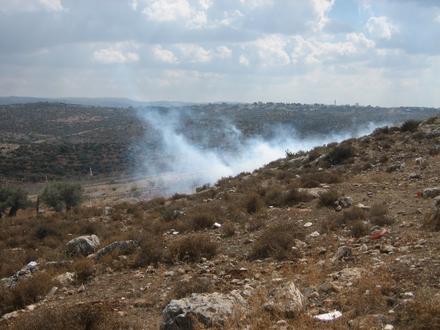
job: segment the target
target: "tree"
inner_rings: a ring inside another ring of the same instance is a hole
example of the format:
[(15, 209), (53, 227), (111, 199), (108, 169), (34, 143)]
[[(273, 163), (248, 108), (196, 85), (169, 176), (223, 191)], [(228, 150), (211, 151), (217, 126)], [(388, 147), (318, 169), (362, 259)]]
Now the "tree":
[(9, 208), (8, 216), (12, 217), (16, 216), (19, 209), (24, 209), (30, 205), (30, 202), (28, 198), (27, 192), (20, 188), (12, 187), (0, 187), (0, 219)]
[(73, 207), (80, 205), (82, 198), (82, 188), (80, 184), (76, 183), (65, 183), (57, 182), (55, 183), (51, 183), (46, 186), (40, 196), (42, 201), (48, 206), (53, 208), (59, 212), (63, 210), (69, 211)]

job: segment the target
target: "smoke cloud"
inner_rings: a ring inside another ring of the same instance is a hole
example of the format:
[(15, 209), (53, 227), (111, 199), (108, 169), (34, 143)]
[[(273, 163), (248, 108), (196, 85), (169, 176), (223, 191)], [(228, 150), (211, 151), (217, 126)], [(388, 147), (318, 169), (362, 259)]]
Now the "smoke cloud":
[(245, 137), (237, 127), (221, 118), (212, 123), (212, 129), (221, 129), (225, 134), (223, 144), (215, 147), (208, 147), (206, 141), (212, 138), (209, 131), (204, 132), (203, 136), (199, 137), (199, 141), (194, 141), (189, 138), (190, 132), (185, 132), (186, 127), (182, 127), (182, 116), (175, 111), (163, 113), (157, 111), (148, 110), (139, 112), (139, 116), (148, 126), (153, 128), (160, 143), (158, 152), (160, 160), (147, 158), (144, 162), (144, 168), (140, 171), (153, 182), (157, 191), (165, 194), (193, 192), (196, 187), (206, 184), (213, 184), (223, 177), (233, 176), (243, 172), (250, 172), (286, 155), (286, 151), (293, 152), (310, 150), (317, 146), (333, 142), (339, 142), (350, 138), (363, 136), (370, 133), (378, 127), (385, 126), (387, 123), (370, 123), (360, 126), (354, 130), (345, 132), (336, 132), (325, 135), (300, 137), (292, 127), (276, 126), (272, 128), (271, 138), (260, 136)]

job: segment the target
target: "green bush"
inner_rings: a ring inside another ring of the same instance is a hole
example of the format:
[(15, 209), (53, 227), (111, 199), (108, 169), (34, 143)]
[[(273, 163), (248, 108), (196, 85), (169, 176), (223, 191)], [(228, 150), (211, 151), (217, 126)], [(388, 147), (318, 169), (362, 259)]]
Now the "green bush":
[(30, 201), (29, 201), (27, 193), (23, 189), (19, 188), (11, 187), (0, 187), (0, 219), (4, 213), (9, 209), (8, 216), (16, 216), (19, 209), (24, 209), (30, 205)]
[(61, 211), (64, 209), (67, 211), (71, 210), (72, 208), (80, 205), (82, 198), (82, 188), (80, 184), (74, 183), (64, 183), (58, 182), (48, 184), (44, 189), (40, 197), (44, 203), (53, 208), (57, 211)]

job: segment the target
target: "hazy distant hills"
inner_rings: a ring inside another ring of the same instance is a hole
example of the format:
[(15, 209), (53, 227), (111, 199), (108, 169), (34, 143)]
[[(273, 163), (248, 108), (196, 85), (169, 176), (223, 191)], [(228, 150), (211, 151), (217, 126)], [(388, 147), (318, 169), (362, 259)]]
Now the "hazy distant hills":
[(126, 98), (87, 98), (79, 97), (57, 98), (24, 97), (18, 96), (9, 96), (7, 97), (0, 97), (0, 105), (25, 104), (41, 102), (75, 104), (88, 106), (111, 107), (124, 107), (122, 108), (130, 107), (161, 106), (172, 107), (190, 105), (193, 103), (185, 102), (159, 101), (139, 101)]

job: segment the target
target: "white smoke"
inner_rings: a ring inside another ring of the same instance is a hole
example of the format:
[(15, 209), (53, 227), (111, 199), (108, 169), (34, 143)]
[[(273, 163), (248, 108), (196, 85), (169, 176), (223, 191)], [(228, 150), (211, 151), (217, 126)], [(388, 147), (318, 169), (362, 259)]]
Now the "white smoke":
[(376, 128), (385, 125), (370, 123), (364, 125), (353, 132), (336, 133), (323, 136), (308, 138), (301, 138), (291, 129), (277, 127), (273, 138), (267, 139), (260, 137), (243, 139), (240, 131), (234, 126), (229, 127), (226, 131), (235, 135), (231, 138), (236, 144), (232, 151), (228, 150), (209, 149), (195, 144), (178, 131), (180, 117), (174, 113), (162, 114), (151, 111), (144, 111), (139, 114), (150, 126), (154, 127), (161, 136), (162, 141), (161, 152), (165, 157), (169, 157), (166, 166), (147, 161), (145, 165), (146, 173), (160, 188), (163, 193), (170, 194), (178, 192), (185, 193), (194, 191), (195, 187), (205, 184), (212, 184), (224, 177), (236, 175), (242, 172), (250, 172), (286, 155), (286, 151), (293, 152), (310, 150), (317, 146), (333, 142), (339, 142), (350, 138), (362, 136), (370, 133)]

